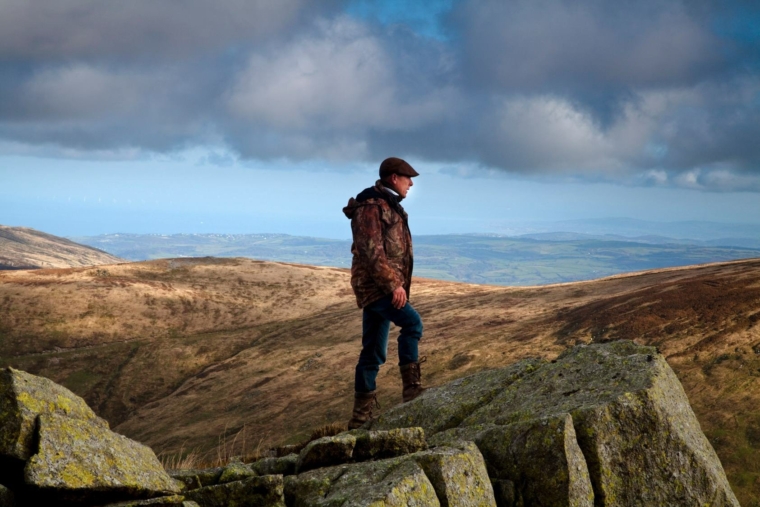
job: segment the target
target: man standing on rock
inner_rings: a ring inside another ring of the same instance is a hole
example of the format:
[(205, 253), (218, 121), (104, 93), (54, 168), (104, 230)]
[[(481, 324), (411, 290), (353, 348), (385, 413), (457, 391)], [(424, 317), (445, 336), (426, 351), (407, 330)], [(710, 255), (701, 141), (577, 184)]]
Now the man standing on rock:
[(410, 164), (399, 158), (391, 157), (381, 163), (379, 171), (380, 178), (373, 187), (367, 188), (349, 201), (343, 211), (350, 220), (353, 233), (351, 283), (359, 307), (363, 309), (362, 347), (355, 373), (355, 393), (353, 415), (348, 425), (349, 429), (357, 428), (372, 418), (372, 409), (377, 406), (376, 379), (380, 367), (386, 360), (389, 329), (392, 322), (401, 328), (398, 339), (399, 364), (403, 383), (403, 401), (407, 402), (419, 396), (425, 389), (421, 383), (420, 363), (425, 361), (418, 359), (418, 343), (422, 336), (423, 326), (420, 316), (408, 301), (413, 267), (412, 239), (408, 225), (408, 216), (400, 204), (413, 184), (412, 178), (419, 175)]

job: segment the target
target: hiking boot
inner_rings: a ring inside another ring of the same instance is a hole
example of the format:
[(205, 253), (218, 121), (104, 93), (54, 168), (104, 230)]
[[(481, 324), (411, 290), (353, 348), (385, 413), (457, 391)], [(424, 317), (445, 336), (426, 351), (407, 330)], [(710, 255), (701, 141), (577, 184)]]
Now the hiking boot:
[(410, 363), (406, 365), (400, 366), (400, 370), (403, 384), (403, 390), (402, 394), (404, 403), (412, 400), (421, 395), (426, 389), (426, 388), (422, 386), (420, 365), (427, 360), (424, 355), (418, 362)]
[(358, 428), (368, 421), (372, 419), (372, 412), (374, 408), (380, 408), (380, 405), (377, 399), (377, 391), (373, 391), (365, 393), (356, 392), (354, 400), (353, 414), (351, 419), (348, 424), (348, 428), (349, 430)]

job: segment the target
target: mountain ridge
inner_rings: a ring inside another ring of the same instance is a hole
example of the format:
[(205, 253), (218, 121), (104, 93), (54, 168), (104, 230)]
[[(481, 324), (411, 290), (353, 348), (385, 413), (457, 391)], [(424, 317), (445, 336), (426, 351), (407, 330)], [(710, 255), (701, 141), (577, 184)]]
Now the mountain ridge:
[(68, 239), (56, 236), (30, 228), (22, 227), (13, 227), (0, 225), (0, 270), (79, 267), (83, 266), (116, 263), (124, 260), (95, 247), (80, 244)]

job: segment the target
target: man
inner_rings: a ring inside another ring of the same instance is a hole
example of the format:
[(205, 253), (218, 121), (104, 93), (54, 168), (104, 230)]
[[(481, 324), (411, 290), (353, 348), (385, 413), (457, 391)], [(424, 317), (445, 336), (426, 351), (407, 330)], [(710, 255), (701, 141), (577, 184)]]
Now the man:
[(425, 390), (421, 383), (420, 361), (418, 357), (418, 343), (422, 336), (423, 326), (419, 315), (408, 301), (413, 267), (412, 241), (406, 213), (399, 203), (405, 198), (418, 173), (404, 160), (393, 157), (382, 161), (379, 171), (380, 180), (351, 199), (343, 210), (350, 220), (353, 234), (351, 281), (358, 305), (363, 311), (362, 347), (355, 373), (355, 393), (353, 415), (349, 423), (349, 429), (357, 428), (372, 418), (372, 409), (377, 405), (376, 390), (376, 378), (380, 367), (386, 360), (388, 337), (391, 321), (401, 328), (398, 340), (399, 363), (403, 384), (403, 402), (413, 400)]

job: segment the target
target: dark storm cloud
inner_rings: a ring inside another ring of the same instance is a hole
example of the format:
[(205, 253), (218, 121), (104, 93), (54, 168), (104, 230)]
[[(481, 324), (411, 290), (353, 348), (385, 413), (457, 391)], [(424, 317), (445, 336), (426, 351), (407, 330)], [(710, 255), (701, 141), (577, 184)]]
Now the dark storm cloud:
[(391, 153), (446, 163), (462, 162), (511, 171), (571, 175), (643, 184), (674, 185), (716, 190), (753, 189), (760, 169), (760, 75), (760, 8), (753, 2), (650, 0), (627, 2), (547, 0), (462, 0), (438, 21), (444, 40), (418, 35), (402, 22), (381, 24), (339, 13), (339, 1), (153, 1), (117, 2), (0, 0), (0, 139), (33, 145), (55, 145), (87, 151), (127, 148), (166, 151), (199, 144), (227, 146), (245, 158), (375, 160)]
[[(436, 151), (456, 160), (454, 153), (487, 166), (525, 172), (558, 172), (632, 181), (631, 173), (658, 175), (655, 182), (727, 190), (734, 180), (738, 189), (745, 189), (747, 176), (760, 174), (760, 130), (760, 8), (756, 2), (687, 2), (655, 0), (627, 2), (544, 0), (470, 0), (458, 3), (446, 19), (457, 56), (457, 67), (469, 113), (454, 130), (445, 124), (411, 136), (393, 132), (379, 133), (376, 137), (383, 149), (398, 143), (432, 158)], [(698, 184), (689, 184), (698, 175)]]
[(137, 58), (178, 57), (192, 57), (211, 51), (234, 49), (275, 37), (318, 14), (329, 14), (343, 2), (328, 0), (223, 0), (212, 2), (205, 0), (132, 0), (128, 1), (108, 0), (0, 0), (0, 60), (53, 60), (102, 59), (112, 62)]
[[(567, 98), (593, 115), (602, 128), (609, 126), (623, 110), (623, 106), (635, 100), (642, 91), (693, 85), (715, 79), (721, 80), (745, 68), (750, 49), (759, 50), (758, 46), (720, 32), (721, 21), (726, 29), (736, 25), (733, 18), (742, 19), (748, 15), (747, 9), (723, 3), (723, 11), (705, 2), (684, 2), (669, 0), (644, 0), (640, 2), (609, 2), (602, 0), (575, 2), (564, 0), (515, 0), (508, 2), (489, 0), (472, 0), (460, 4), (451, 16), (452, 25), (462, 36), (463, 70), (473, 88), (500, 93), (556, 94)], [(760, 21), (756, 7), (755, 18)]]
[(462, 35), (466, 70), (474, 85), (488, 87), (501, 92), (511, 90), (530, 92), (537, 90), (556, 91), (587, 89), (600, 92), (613, 89), (676, 85), (706, 78), (726, 65), (723, 55), (727, 43), (705, 28), (710, 20), (694, 16), (686, 4), (675, 1), (645, 0), (638, 2), (611, 2), (600, 0), (573, 2), (562, 0), (517, 0), (506, 2), (491, 0), (471, 0), (460, 5), (452, 16), (452, 22)]

